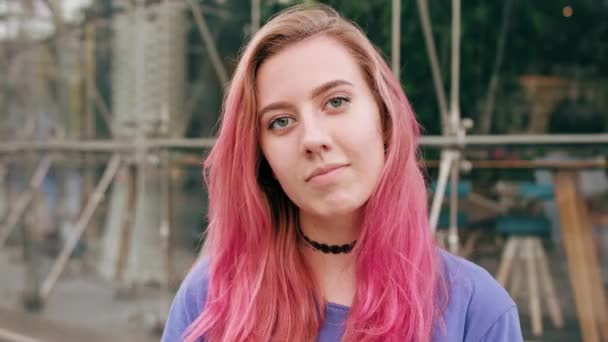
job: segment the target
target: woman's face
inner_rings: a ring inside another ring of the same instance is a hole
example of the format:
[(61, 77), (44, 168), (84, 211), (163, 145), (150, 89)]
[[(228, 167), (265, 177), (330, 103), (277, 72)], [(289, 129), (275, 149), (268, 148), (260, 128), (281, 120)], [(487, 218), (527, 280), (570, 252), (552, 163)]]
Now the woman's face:
[(337, 217), (354, 213), (367, 201), (376, 187), (384, 165), (384, 144), (379, 108), (358, 64), (345, 47), (333, 39), (325, 36), (319, 36), (293, 44), (265, 61), (258, 70), (256, 85), (261, 149), (279, 183), (287, 195), (300, 209), (300, 215), (309, 215), (319, 218)]

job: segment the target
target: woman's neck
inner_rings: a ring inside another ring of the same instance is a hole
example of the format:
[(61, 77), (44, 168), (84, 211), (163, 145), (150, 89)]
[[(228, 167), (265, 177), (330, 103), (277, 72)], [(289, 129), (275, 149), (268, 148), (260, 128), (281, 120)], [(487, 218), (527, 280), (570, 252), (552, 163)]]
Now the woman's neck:
[[(327, 301), (343, 305), (350, 306), (354, 297), (355, 289), (355, 268), (354, 257), (353, 253), (339, 254), (326, 254), (314, 249), (304, 241), (300, 245), (302, 254), (307, 262), (324, 297)], [(316, 242), (334, 245), (348, 244), (358, 239), (361, 224), (353, 217), (337, 217), (329, 219), (323, 219), (315, 218), (300, 214), (300, 228), (305, 235)]]

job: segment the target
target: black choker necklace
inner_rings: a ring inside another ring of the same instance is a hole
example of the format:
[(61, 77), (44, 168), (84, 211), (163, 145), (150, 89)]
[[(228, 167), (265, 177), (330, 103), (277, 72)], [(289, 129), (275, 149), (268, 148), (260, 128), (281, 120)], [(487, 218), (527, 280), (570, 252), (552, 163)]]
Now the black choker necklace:
[(304, 234), (302, 230), (299, 231), (301, 235), (308, 244), (310, 246), (314, 249), (326, 254), (332, 254), (349, 253), (353, 248), (357, 240), (354, 241), (349, 244), (337, 245), (329, 245), (317, 242), (309, 238)]

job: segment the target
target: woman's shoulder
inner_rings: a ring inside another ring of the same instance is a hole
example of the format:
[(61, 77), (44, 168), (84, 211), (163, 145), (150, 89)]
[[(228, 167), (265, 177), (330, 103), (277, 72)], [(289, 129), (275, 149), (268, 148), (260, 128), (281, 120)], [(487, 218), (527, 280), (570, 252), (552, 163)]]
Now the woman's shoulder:
[(440, 254), (443, 265), (443, 273), (448, 295), (448, 302), (443, 315), (448, 331), (462, 336), (463, 340), (477, 341), (486, 339), (490, 336), (503, 336), (497, 340), (502, 341), (505, 336), (515, 341), (521, 339), (521, 332), (516, 304), (502, 286), (483, 268), (469, 261), (442, 250)]
[(502, 286), (485, 269), (474, 263), (461, 257), (452, 254), (444, 250), (440, 250), (441, 261), (443, 262), (444, 278), (448, 283), (453, 291), (456, 290), (474, 295), (476, 299), (480, 300), (485, 299), (490, 299), (494, 301), (499, 301), (505, 305), (515, 305), (511, 298)]
[(205, 304), (209, 280), (209, 263), (208, 259), (204, 258), (197, 261), (190, 270), (182, 282), (175, 296), (169, 312), (163, 333), (162, 341), (175, 341), (182, 340), (183, 334), (190, 325), (200, 314)]
[[(209, 258), (201, 258), (195, 262), (181, 284), (180, 288), (188, 298), (199, 304), (204, 304), (201, 302), (205, 300), (209, 281)], [(202, 307), (198, 308), (202, 310)]]

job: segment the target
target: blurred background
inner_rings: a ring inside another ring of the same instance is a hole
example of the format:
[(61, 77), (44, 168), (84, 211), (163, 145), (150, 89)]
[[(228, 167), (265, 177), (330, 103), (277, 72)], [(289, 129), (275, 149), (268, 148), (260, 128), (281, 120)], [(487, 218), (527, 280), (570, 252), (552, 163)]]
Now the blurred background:
[[(199, 251), (206, 225), (206, 195), (200, 165), (213, 142), (223, 94), (244, 42), (275, 13), (304, 0), (0, 0), (0, 341), (158, 341), (173, 296)], [(399, 0), (339, 1), (323, 1), (360, 26), (389, 62), (411, 101), (423, 130), (421, 155), (428, 179), (430, 220), (440, 245), (483, 266), (508, 289), (518, 304), (524, 337), (530, 341), (608, 341), (608, 309), (605, 292), (608, 281), (608, 7), (608, 0), (479, 1)]]

